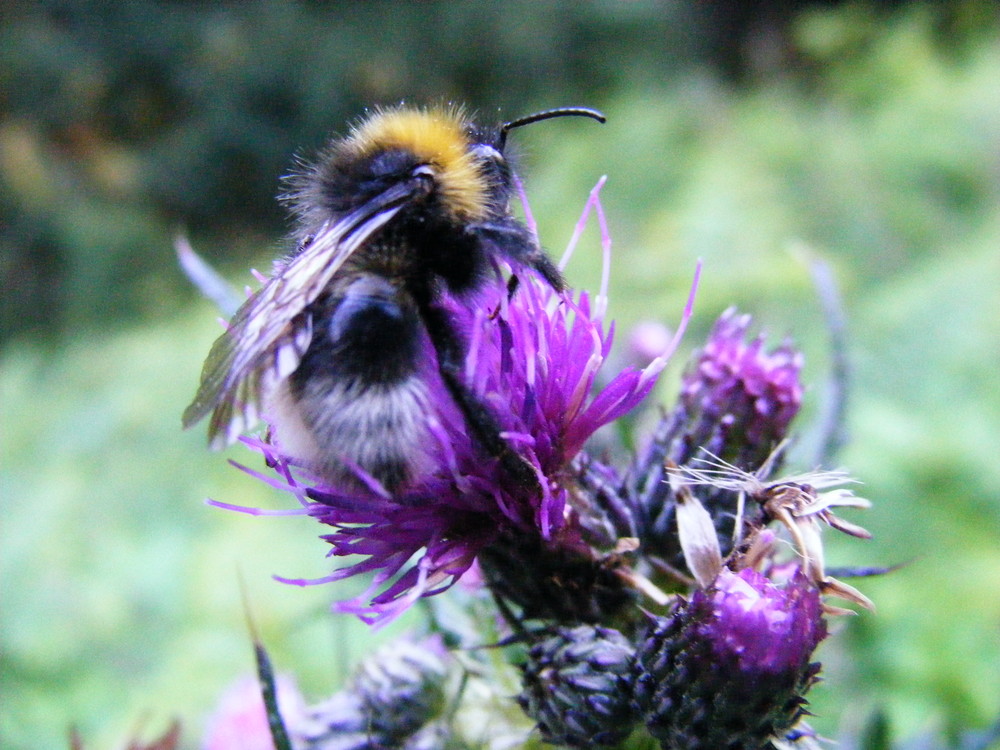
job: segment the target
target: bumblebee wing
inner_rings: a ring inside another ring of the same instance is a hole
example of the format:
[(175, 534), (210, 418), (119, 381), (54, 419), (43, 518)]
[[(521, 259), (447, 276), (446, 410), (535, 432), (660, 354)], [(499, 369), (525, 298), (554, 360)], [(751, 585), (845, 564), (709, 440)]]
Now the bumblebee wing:
[(319, 295), (345, 261), (376, 231), (398, 212), (402, 204), (383, 206), (375, 211), (356, 212), (336, 223), (320, 230), (311, 244), (290, 260), (237, 310), (226, 332), (215, 341), (203, 368), (199, 390), (183, 416), (183, 425), (188, 428), (210, 413), (209, 437), (212, 447), (224, 447), (250, 428), (258, 421), (261, 397), (296, 369), (312, 338), (312, 320), (307, 308)]

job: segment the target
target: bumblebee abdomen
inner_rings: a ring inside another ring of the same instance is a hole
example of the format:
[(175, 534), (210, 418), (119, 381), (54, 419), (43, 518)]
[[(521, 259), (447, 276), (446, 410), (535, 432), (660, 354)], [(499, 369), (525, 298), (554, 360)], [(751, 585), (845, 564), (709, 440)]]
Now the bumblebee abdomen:
[(429, 402), (426, 382), (416, 376), (389, 385), (374, 386), (368, 383), (328, 381), (322, 389), (312, 390), (302, 397), (291, 396), (287, 388), (280, 389), (268, 416), (272, 423), (274, 438), (282, 450), (333, 484), (360, 486), (362, 482), (355, 468), (359, 468), (378, 481), (393, 494), (409, 481), (429, 473), (433, 468), (426, 449), (428, 442), (426, 409)]
[(328, 379), (343, 383), (358, 381), (372, 385), (388, 385), (409, 377), (417, 371), (421, 345), (421, 321), (414, 302), (407, 292), (381, 276), (370, 274), (361, 274), (346, 280), (338, 280), (330, 294), (313, 309), (313, 340), (291, 378), (292, 394), (301, 395)]
[(267, 409), (274, 436), (281, 449), (332, 482), (359, 483), (356, 466), (378, 480), (391, 492), (427, 470), (426, 410), (429, 401), (424, 371), (425, 337), (418, 311), (408, 292), (379, 275), (359, 274), (337, 279), (329, 292), (310, 311), (313, 317), (313, 338), (297, 369), (275, 395)]

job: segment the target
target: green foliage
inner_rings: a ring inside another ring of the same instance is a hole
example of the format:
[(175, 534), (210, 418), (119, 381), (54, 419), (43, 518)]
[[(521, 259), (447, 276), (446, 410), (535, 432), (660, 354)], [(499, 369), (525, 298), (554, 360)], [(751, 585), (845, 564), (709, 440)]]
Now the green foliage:
[[(312, 154), (329, 134), (370, 106), (407, 100), (416, 102), (459, 101), (488, 113), (524, 114), (531, 101), (560, 104), (607, 89), (650, 54), (657, 65), (671, 65), (699, 36), (684, 32), (683, 13), (644, 6), (619, 15), (599, 3), (559, 4), (512, 0), (500, 5), (438, 1), (415, 3), (289, 3), (267, 0), (214, 4), (136, 0), (122, 4), (87, 0), (7, 1), (0, 33), (0, 88), (4, 94), (0, 131), (0, 240), (6, 248), (0, 270), (8, 297), (3, 324), (7, 334), (27, 330), (42, 338), (65, 333), (83, 324), (103, 324), (176, 310), (177, 299), (191, 296), (162, 254), (179, 226), (216, 238), (221, 234), (244, 236), (242, 242), (220, 241), (230, 259), (246, 261), (269, 241), (251, 235), (279, 236), (285, 225), (274, 196), (282, 190), (279, 178), (293, 168), (293, 154)], [(621, 70), (606, 64), (611, 48), (633, 49)], [(651, 48), (638, 42), (653, 31), (663, 43)], [(43, 293), (50, 304), (36, 304)]]
[[(201, 497), (272, 508), (292, 506), (205, 451), (201, 434), (181, 434), (178, 421), (215, 330), (209, 305), (191, 302), (168, 248), (177, 223), (193, 226), (236, 281), (248, 280), (242, 258), (272, 255), (282, 228), (273, 196), (293, 150), (318, 146), (323, 134), (377, 100), (457, 97), (518, 112), (575, 99), (607, 110), (608, 126), (567, 123), (519, 132), (529, 196), (547, 247), (561, 250), (590, 186), (605, 171), (611, 175), (603, 196), (615, 243), (611, 311), (622, 331), (643, 318), (676, 323), (698, 255), (707, 263), (688, 344), (695, 347), (719, 311), (733, 302), (762, 320), (775, 337), (790, 332), (806, 349), (813, 412), (824, 398), (829, 355), (821, 313), (805, 267), (787, 249), (801, 242), (833, 263), (844, 292), (854, 372), (850, 446), (842, 457), (876, 505), (863, 520), (877, 538), (866, 545), (832, 538), (831, 563), (910, 564), (894, 574), (857, 583), (880, 607), (849, 622), (822, 649), (826, 681), (810, 694), (822, 735), (863, 737), (871, 748), (931, 729), (952, 737), (992, 722), (1000, 705), (1000, 554), (1000, 390), (1000, 321), (995, 294), (1000, 272), (1000, 100), (995, 95), (1000, 26), (977, 2), (878, 14), (858, 5), (798, 15), (787, 41), (798, 63), (738, 87), (661, 51), (664, 20), (594, 2), (567, 16), (522, 2), (523, 22), (514, 25), (464, 4), (395, 5), (388, 29), (378, 5), (129, 3), (101, 15), (88, 3), (21, 4), (0, 29), (0, 85), (6, 93), (0, 131), (0, 214), (5, 334), (18, 330), (0, 358), (3, 606), (0, 610), (3, 747), (62, 747), (74, 722), (92, 748), (119, 746), (144, 716), (152, 733), (180, 714), (189, 748), (225, 684), (254, 668), (237, 585), (238, 569), (248, 583), (253, 612), (279, 672), (292, 669), (311, 698), (327, 695), (371, 637), (357, 622), (325, 615), (327, 602), (357, 589), (298, 589), (269, 582), (270, 573), (321, 577), (329, 571), (318, 528), (307, 519), (255, 519), (203, 507)], [(573, 283), (593, 287), (600, 255), (591, 235), (568, 269)], [(875, 709), (885, 710), (885, 725), (864, 726)], [(583, 40), (571, 55), (557, 39)]]
[(240, 596), (239, 578), (246, 580), (253, 616), (278, 665), (305, 665), (296, 675), (305, 690), (326, 692), (355, 657), (349, 641), (365, 634), (366, 626), (349, 618), (329, 618), (330, 587), (300, 589), (271, 582), (272, 573), (318, 578), (328, 571), (317, 529), (307, 518), (251, 519), (208, 508), (200, 501), (207, 496), (257, 507), (289, 507), (204, 449), (204, 435), (181, 433), (179, 415), (195, 383), (202, 356), (216, 331), (209, 305), (200, 305), (197, 314), (106, 336), (92, 336), (51, 352), (25, 345), (10, 348), (0, 363), (0, 402), (3, 406), (2, 536), (0, 566), (4, 571), (4, 605), (0, 610), (3, 661), (1, 734), (5, 748), (65, 747), (69, 726), (77, 725), (89, 748), (120, 747), (144, 717), (153, 734), (172, 716), (182, 715), (189, 747), (222, 690), (237, 675), (253, 672), (253, 650)]

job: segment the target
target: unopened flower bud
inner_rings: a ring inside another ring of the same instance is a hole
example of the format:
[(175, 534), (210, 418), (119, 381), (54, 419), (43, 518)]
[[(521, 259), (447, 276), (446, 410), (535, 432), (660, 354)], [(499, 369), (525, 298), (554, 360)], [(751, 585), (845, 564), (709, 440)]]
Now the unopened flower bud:
[(553, 635), (533, 646), (524, 670), (523, 689), (517, 700), (527, 714), (538, 722), (539, 731), (547, 742), (582, 748), (596, 748), (616, 745), (630, 734), (636, 720), (631, 697), (634, 651), (632, 646), (617, 630), (588, 626), (561, 628)]
[(436, 641), (416, 642), (402, 638), (385, 646), (361, 664), (348, 686), (325, 702), (309, 709), (304, 719), (293, 728), (297, 746), (311, 750), (374, 750), (385, 747), (400, 747), (440, 711), (444, 701), (444, 684), (446, 670), (442, 649)]

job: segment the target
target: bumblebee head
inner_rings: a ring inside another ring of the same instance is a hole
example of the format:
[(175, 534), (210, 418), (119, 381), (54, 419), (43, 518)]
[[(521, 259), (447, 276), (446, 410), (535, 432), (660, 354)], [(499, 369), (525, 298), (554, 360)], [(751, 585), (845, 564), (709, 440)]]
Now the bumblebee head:
[(404, 179), (408, 173), (424, 176), (429, 197), (453, 220), (464, 223), (484, 220), (509, 191), (510, 175), (503, 155), (497, 150), (474, 141), (475, 127), (460, 108), (419, 109), (401, 107), (378, 112), (355, 128), (343, 145), (345, 150), (354, 153), (359, 163), (370, 168), (373, 176)]
[(473, 127), (458, 108), (419, 109), (403, 106), (376, 112), (354, 126), (347, 136), (334, 140), (315, 164), (293, 180), (293, 189), (288, 196), (306, 234), (325, 222), (370, 205), (376, 211), (380, 198), (390, 191), (403, 192), (409, 200), (427, 204), (451, 223), (467, 223), (485, 220), (508, 197), (510, 180), (509, 170), (499, 150), (478, 148), (473, 139)]
[(512, 185), (512, 173), (504, 152), (507, 133), (513, 128), (559, 115), (585, 115), (603, 121), (603, 116), (591, 109), (553, 109), (503, 124), (498, 128), (484, 128), (471, 121), (460, 107), (418, 108), (403, 106), (377, 111), (354, 126), (347, 136), (333, 141), (315, 165), (293, 179), (293, 189), (287, 196), (306, 235), (326, 222), (370, 205), (375, 212), (382, 198), (391, 192), (425, 204), (451, 224), (469, 224), (507, 214)]

